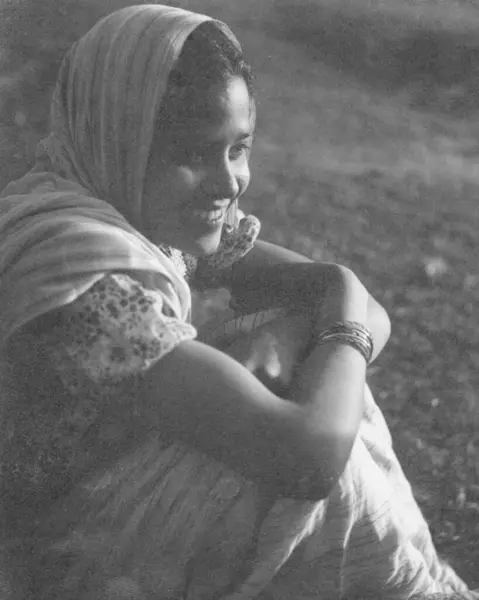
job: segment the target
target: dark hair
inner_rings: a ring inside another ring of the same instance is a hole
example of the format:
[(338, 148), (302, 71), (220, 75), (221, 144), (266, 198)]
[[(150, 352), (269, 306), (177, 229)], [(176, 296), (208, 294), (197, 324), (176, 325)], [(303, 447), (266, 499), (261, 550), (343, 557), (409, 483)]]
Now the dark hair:
[(245, 59), (241, 49), (228, 37), (219, 24), (214, 21), (207, 21), (198, 26), (187, 38), (176, 64), (169, 76), (167, 88), (161, 105), (158, 125), (160, 130), (175, 122), (184, 121), (198, 113), (205, 101), (206, 93), (213, 85), (220, 83), (226, 83), (231, 79), (237, 77), (243, 78), (248, 89), (252, 102), (254, 101), (253, 86), (253, 80), (250, 66)]

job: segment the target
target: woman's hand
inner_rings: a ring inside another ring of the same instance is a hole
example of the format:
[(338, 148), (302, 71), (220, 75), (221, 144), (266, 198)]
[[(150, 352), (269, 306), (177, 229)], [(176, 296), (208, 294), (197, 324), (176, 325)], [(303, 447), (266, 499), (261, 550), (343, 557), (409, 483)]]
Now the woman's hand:
[(244, 366), (272, 391), (281, 397), (287, 397), (288, 390), (293, 378), (294, 372), (310, 342), (311, 336), (311, 323), (309, 317), (305, 315), (282, 317), (261, 326), (249, 334), (243, 336), (223, 351)]
[(305, 357), (305, 351), (310, 347), (311, 339), (315, 334), (320, 333), (336, 320), (358, 320), (363, 323), (367, 321), (368, 294), (355, 275), (349, 270), (332, 264), (327, 291), (322, 296), (316, 310), (310, 314), (306, 311), (297, 314), (275, 319), (238, 339), (222, 350), (243, 365), (274, 393), (287, 398), (289, 387), (292, 382), (295, 371)]
[(388, 315), (385, 309), (371, 296), (368, 297), (368, 311), (366, 325), (371, 331), (374, 345), (370, 363), (374, 361), (384, 348), (391, 334), (391, 323)]
[(374, 348), (371, 360), (375, 359), (382, 350), (389, 339), (391, 328), (390, 320), (384, 308), (370, 295), (354, 273), (350, 269), (338, 265), (317, 263), (318, 268), (317, 279), (317, 294), (318, 300), (313, 312), (313, 327), (316, 335), (320, 333), (334, 322), (347, 320), (360, 322), (370, 329), (372, 333)]
[(369, 294), (357, 277), (350, 269), (339, 265), (338, 264), (317, 264), (317, 273), (312, 282), (313, 293), (312, 316), (313, 336), (318, 335), (336, 321), (355, 321), (367, 325), (367, 311)]
[[(335, 299), (345, 281), (352, 282), (355, 276), (349, 269), (336, 264), (315, 262), (307, 257), (262, 240), (257, 240), (252, 250), (241, 260), (234, 267), (230, 284), (232, 295), (239, 310), (244, 314), (252, 313), (258, 310), (279, 306), (296, 307), (298, 313), (318, 314), (318, 326), (332, 324), (327, 322), (328, 316), (327, 305), (334, 307)], [(380, 353), (389, 338), (391, 327), (389, 318), (385, 310), (372, 296), (368, 295), (367, 314), (365, 325), (371, 330), (374, 343), (373, 359)], [(321, 320), (320, 307), (324, 305), (324, 324)]]

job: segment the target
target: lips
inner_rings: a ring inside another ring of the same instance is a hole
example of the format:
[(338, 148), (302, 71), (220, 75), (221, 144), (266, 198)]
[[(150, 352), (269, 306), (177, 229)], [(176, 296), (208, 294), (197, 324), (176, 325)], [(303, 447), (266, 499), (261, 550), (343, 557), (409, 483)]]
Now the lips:
[(219, 223), (223, 221), (226, 215), (227, 210), (229, 205), (220, 207), (216, 206), (211, 206), (207, 208), (190, 208), (188, 212), (188, 217), (196, 221), (200, 221), (204, 223), (214, 225)]
[(214, 222), (218, 221), (222, 219), (226, 213), (226, 209), (219, 209), (205, 210), (194, 209), (192, 212), (192, 217), (207, 221)]

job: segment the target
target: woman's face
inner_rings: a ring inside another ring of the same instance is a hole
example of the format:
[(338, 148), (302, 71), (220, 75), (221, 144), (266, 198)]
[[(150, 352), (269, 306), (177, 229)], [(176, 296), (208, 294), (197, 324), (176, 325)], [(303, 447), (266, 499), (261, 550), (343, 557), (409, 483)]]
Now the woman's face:
[(198, 256), (215, 252), (219, 244), (227, 210), (231, 203), (242, 195), (250, 181), (249, 161), (254, 125), (254, 107), (243, 78), (237, 77), (228, 82), (211, 87), (195, 113), (186, 119), (179, 119), (161, 136), (160, 143), (150, 160), (145, 184), (144, 199), (144, 232), (154, 244), (164, 243), (190, 254)]

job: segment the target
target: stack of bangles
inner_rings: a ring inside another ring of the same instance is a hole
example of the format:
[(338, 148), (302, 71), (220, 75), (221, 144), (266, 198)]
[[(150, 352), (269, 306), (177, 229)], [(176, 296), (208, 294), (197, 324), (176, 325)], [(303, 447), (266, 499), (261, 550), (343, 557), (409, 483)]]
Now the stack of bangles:
[(359, 322), (349, 321), (336, 322), (316, 336), (314, 341), (316, 346), (322, 345), (329, 342), (335, 342), (349, 345), (359, 351), (365, 359), (368, 365), (370, 361), (373, 353), (373, 341), (371, 331)]

